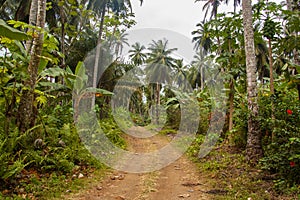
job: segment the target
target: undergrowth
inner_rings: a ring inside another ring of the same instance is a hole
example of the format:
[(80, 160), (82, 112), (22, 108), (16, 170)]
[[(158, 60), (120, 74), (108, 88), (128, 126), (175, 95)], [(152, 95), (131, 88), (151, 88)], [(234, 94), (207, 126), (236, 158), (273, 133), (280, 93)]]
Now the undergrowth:
[[(238, 149), (224, 145), (218, 146), (204, 158), (200, 159), (196, 156), (199, 149), (196, 141), (194, 145), (189, 149), (188, 154), (197, 165), (202, 176), (205, 180), (209, 180), (208, 184), (211, 189), (206, 193), (210, 194), (212, 199), (217, 200), (247, 199), (256, 200), (260, 200), (264, 199), (269, 200), (277, 199), (286, 200), (294, 200), (300, 198), (299, 190), (291, 193), (280, 193), (275, 189), (274, 184), (275, 177), (273, 175), (262, 170), (260, 166), (255, 167), (251, 167), (248, 165), (243, 152)], [(202, 136), (197, 140), (202, 140)]]

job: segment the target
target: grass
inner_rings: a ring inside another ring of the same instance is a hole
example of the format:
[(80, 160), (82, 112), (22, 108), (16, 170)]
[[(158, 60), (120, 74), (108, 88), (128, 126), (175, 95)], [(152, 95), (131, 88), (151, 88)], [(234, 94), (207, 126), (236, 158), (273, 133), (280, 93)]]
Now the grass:
[(158, 191), (157, 190), (156, 188), (156, 184), (159, 174), (158, 172), (150, 172), (152, 173), (148, 173), (142, 176), (142, 193), (138, 196), (137, 200), (138, 199), (146, 200), (148, 197), (149, 193)]
[[(200, 160), (193, 156), (192, 158), (196, 163), (203, 178), (210, 181), (211, 190), (206, 192), (211, 195), (213, 200), (230, 200), (235, 199), (244, 200), (271, 200), (275, 199), (286, 200), (295, 200), (300, 198), (297, 194), (279, 194), (274, 189), (274, 181), (272, 177), (265, 172), (257, 168), (250, 167), (246, 161), (243, 152), (234, 149), (225, 145), (216, 148), (208, 155)], [(195, 152), (194, 146), (188, 152)]]
[(92, 171), (91, 171), (83, 178), (78, 178), (68, 181), (64, 181), (68, 183), (66, 183), (62, 190), (57, 188), (59, 190), (56, 190), (58, 195), (51, 198), (48, 198), (51, 196), (47, 196), (46, 195), (47, 199), (57, 200), (64, 199), (66, 198), (61, 198), (68, 195), (68, 193), (76, 194), (77, 193), (82, 190), (84, 190), (90, 188), (95, 185), (99, 184), (99, 182), (103, 180), (103, 178), (107, 175), (104, 173), (108, 171), (107, 170), (101, 169), (97, 169)]
[[(0, 199), (7, 200), (12, 199), (16, 200), (27, 199), (37, 199), (42, 200), (57, 199), (62, 199), (61, 197), (71, 192), (73, 193), (82, 189), (94, 183), (98, 183), (104, 176), (105, 168), (97, 168), (87, 167), (83, 167), (77, 168), (77, 170), (67, 175), (60, 174), (57, 172), (39, 174), (34, 170), (23, 172), (24, 176), (18, 183), (17, 187), (7, 190), (1, 191), (0, 195)], [(85, 176), (82, 178), (78, 178), (79, 173)]]

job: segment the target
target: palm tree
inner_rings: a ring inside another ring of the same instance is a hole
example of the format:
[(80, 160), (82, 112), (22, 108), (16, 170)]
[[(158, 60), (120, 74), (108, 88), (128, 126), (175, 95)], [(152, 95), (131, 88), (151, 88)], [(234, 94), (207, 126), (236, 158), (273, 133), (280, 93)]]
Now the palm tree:
[(203, 7), (202, 10), (205, 10), (206, 9), (204, 17), (204, 21), (203, 19), (204, 22), (207, 16), (208, 12), (210, 9), (212, 7), (210, 19), (212, 19), (214, 16), (215, 18), (218, 12), (218, 8), (220, 5), (222, 1), (223, 0), (197, 0), (194, 2), (202, 1), (206, 1), (206, 2)]
[[(156, 90), (156, 105), (160, 105), (160, 95), (161, 85), (160, 83), (166, 82), (170, 82), (171, 78), (170, 77), (171, 67), (173, 67), (175, 59), (171, 57), (172, 53), (178, 49), (176, 48), (168, 49), (168, 40), (163, 39), (165, 40), (152, 41), (149, 48), (147, 49), (151, 51), (147, 54), (148, 58), (147, 62), (148, 64), (146, 68), (147, 75), (148, 81), (156, 84), (154, 86)], [(156, 110), (156, 123), (158, 123), (158, 110)]]
[[(204, 17), (203, 22), (207, 20), (204, 19), (206, 19), (208, 12), (212, 6), (210, 19), (212, 19), (212, 18), (217, 16), (218, 12), (218, 8), (220, 5), (224, 0), (196, 0), (195, 2), (203, 1), (207, 1), (206, 2), (203, 7), (202, 10), (204, 10), (206, 9)], [(234, 0), (233, 5), (234, 3), (234, 13), (236, 13), (236, 9), (239, 4), (240, 6), (241, 0)], [(225, 3), (228, 4), (229, 2), (229, 0), (225, 0)]]
[[(32, 45), (30, 45), (30, 49), (26, 49), (30, 54), (30, 59), (28, 69), (29, 79), (25, 81), (24, 85), (30, 89), (28, 90), (23, 90), (19, 108), (18, 109), (19, 116), (18, 119), (19, 130), (24, 133), (28, 129), (34, 126), (37, 113), (37, 109), (35, 105), (35, 88), (38, 70), (39, 65), (43, 47), (43, 34), (41, 31), (37, 31), (37, 32), (33, 38)], [(45, 25), (46, 11), (46, 0), (32, 0), (30, 11), (30, 24), (36, 23), (37, 26), (43, 29)]]
[(192, 32), (192, 35), (195, 35), (192, 40), (192, 42), (195, 42), (195, 49), (198, 50), (201, 48), (206, 52), (209, 52), (210, 48), (211, 48), (212, 42), (210, 35), (208, 24), (208, 23), (201, 22), (196, 25), (198, 28), (197, 30)]
[(254, 164), (256, 164), (261, 157), (262, 157), (263, 153), (261, 145), (261, 138), (260, 127), (258, 119), (258, 115), (259, 109), (257, 101), (257, 80), (256, 71), (257, 71), (255, 54), (254, 37), (253, 25), (251, 0), (243, 0), (242, 3), (243, 15), (244, 37), (245, 45), (246, 61), (247, 83), (247, 91), (248, 97), (247, 95), (249, 113), (248, 124), (248, 132), (246, 150), (246, 156), (248, 161)]
[[(241, 0), (234, 0), (233, 3), (234, 9), (234, 13), (236, 13), (236, 8), (241, 4)], [(229, 2), (229, 0), (225, 0), (225, 3), (228, 4)]]
[(134, 49), (129, 50), (129, 57), (133, 63), (134, 64), (138, 66), (143, 64), (147, 58), (147, 56), (144, 52), (146, 48), (144, 47), (146, 46), (142, 45), (138, 42), (136, 42), (136, 43), (132, 45), (132, 48)]
[(177, 85), (178, 88), (186, 89), (188, 88), (187, 81), (187, 70), (186, 72), (187, 66), (184, 64), (183, 59), (176, 59), (174, 63), (173, 69), (174, 68), (175, 69), (174, 74), (174, 84)]
[(172, 53), (178, 49), (176, 48), (168, 49), (168, 40), (164, 39), (165, 40), (161, 40), (155, 41), (153, 40), (148, 49), (150, 52), (146, 55), (148, 55), (148, 59), (147, 61), (148, 65), (146, 69), (147, 71), (151, 71), (152, 72), (149, 76), (150, 81), (151, 80), (155, 80), (163, 82), (169, 81), (170, 77), (168, 73), (171, 68), (174, 64), (175, 59), (171, 57)]
[(269, 77), (269, 69), (267, 68), (268, 58), (268, 47), (266, 46), (266, 42), (264, 41), (262, 37), (258, 38), (255, 39), (256, 43), (255, 48), (257, 61), (258, 79), (259, 80), (263, 83), (264, 79), (264, 77)]
[(206, 66), (204, 58), (206, 53), (202, 50), (200, 49), (196, 55), (195, 54), (194, 59), (192, 62), (192, 67), (190, 71), (189, 72), (189, 79), (194, 87), (196, 88), (200, 85), (202, 91), (204, 88), (204, 82), (205, 78), (204, 71), (207, 66)]
[[(117, 14), (121, 12), (121, 11), (127, 13), (129, 9), (131, 13), (132, 12), (132, 8), (130, 0), (94, 0), (90, 2), (89, 3), (88, 7), (93, 8), (100, 15), (99, 22), (100, 20), (100, 25), (98, 34), (98, 38), (97, 43), (95, 60), (93, 70), (93, 76), (92, 87), (97, 87), (98, 70), (100, 62), (101, 54), (100, 56), (101, 52), (102, 36), (104, 28), (104, 21), (106, 14), (107, 10), (111, 10)], [(94, 107), (95, 99), (93, 96), (91, 106)], [(140, 0), (142, 4), (142, 2), (144, 1)]]
[(118, 56), (120, 53), (121, 55), (123, 50), (124, 44), (128, 46), (129, 46), (128, 40), (127, 36), (129, 35), (126, 33), (116, 33), (116, 34), (112, 36), (113, 44), (112, 44), (114, 47), (115, 51), (115, 55)]

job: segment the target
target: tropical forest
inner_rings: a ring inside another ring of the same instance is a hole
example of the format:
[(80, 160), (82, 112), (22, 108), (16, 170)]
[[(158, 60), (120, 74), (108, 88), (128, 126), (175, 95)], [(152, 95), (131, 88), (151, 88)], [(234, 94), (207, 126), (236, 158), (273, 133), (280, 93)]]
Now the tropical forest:
[[(0, 0), (0, 199), (53, 200), (59, 199), (82, 200), (175, 200), (180, 199), (201, 200), (295, 200), (300, 199), (300, 0), (201, 0), (169, 1), (163, 13), (159, 11), (165, 0), (157, 1), (155, 10), (151, 10), (148, 3), (156, 0)], [(162, 26), (138, 28), (141, 22), (158, 20), (177, 27), (182, 22), (173, 20), (165, 14), (188, 3), (198, 11), (181, 12), (174, 14), (187, 22), (199, 13), (204, 14), (193, 26), (188, 36)], [(142, 10), (148, 17), (139, 17), (135, 10)]]

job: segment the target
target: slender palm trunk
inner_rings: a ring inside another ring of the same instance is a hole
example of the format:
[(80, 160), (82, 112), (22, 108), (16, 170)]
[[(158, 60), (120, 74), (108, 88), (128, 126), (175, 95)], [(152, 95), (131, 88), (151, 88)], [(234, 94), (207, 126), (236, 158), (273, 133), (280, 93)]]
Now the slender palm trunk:
[[(272, 41), (269, 37), (268, 41), (268, 45), (269, 57), (270, 76), (270, 92), (272, 97), (273, 97), (275, 93), (274, 86), (274, 81), (273, 68), (273, 64), (272, 47)], [(271, 116), (272, 120), (275, 120), (275, 109), (273, 100), (272, 99), (271, 106)], [(272, 132), (272, 141), (274, 138), (274, 132)]]
[(273, 67), (273, 63), (272, 48), (272, 43), (271, 39), (268, 39), (268, 43), (269, 47), (268, 49), (269, 53), (269, 59), (270, 75), (270, 89), (271, 95), (274, 95), (274, 82)]
[[(33, 40), (30, 51), (29, 49), (26, 51), (30, 52), (30, 56), (31, 56), (29, 64), (28, 69), (29, 78), (24, 84), (28, 89), (22, 91), (22, 96), (20, 101), (20, 105), (18, 109), (19, 116), (18, 117), (19, 130), (24, 133), (27, 129), (31, 128), (35, 125), (35, 121), (37, 116), (37, 110), (35, 100), (35, 94), (34, 92), (36, 83), (38, 67), (40, 63), (40, 57), (42, 52), (43, 44), (43, 33), (39, 31), (33, 36)], [(46, 10), (46, 0), (33, 0), (32, 2), (30, 14), (32, 19), (36, 21), (36, 25), (41, 28), (44, 28), (45, 24)], [(36, 17), (32, 16), (36, 13)]]
[[(36, 25), (37, 21), (38, 4), (38, 0), (31, 0), (30, 9), (29, 20), (29, 24), (32, 25)], [(26, 41), (26, 49), (28, 53), (30, 53), (32, 45), (33, 39), (30, 39)], [(30, 32), (35, 30), (29, 29), (28, 31)], [(33, 33), (32, 35), (34, 35)]]
[(200, 76), (201, 91), (205, 90), (204, 89), (204, 77), (205, 79), (204, 74), (204, 67), (202, 64), (200, 67), (201, 78)]
[[(61, 51), (64, 56), (65, 54), (65, 24), (66, 18), (63, 7), (60, 7), (61, 24)], [(64, 67), (65, 69), (65, 59), (63, 56), (62, 61), (61, 65), (63, 69)]]
[[(92, 87), (96, 88), (97, 86), (99, 70), (99, 66), (101, 55), (101, 50), (102, 38), (104, 22), (106, 9), (106, 2), (105, 0), (101, 14), (100, 21), (99, 35), (98, 36), (97, 44), (95, 58), (94, 67), (93, 76), (93, 80)], [(93, 109), (95, 105), (95, 95), (93, 95), (92, 99), (91, 108)]]
[(230, 132), (233, 128), (233, 120), (234, 104), (234, 84), (233, 79), (230, 80), (230, 84), (229, 88), (230, 86), (229, 97), (229, 130)]
[(253, 27), (252, 12), (251, 0), (243, 0), (242, 3), (243, 14), (244, 36), (245, 43), (246, 61), (247, 83), (247, 89), (248, 97), (247, 95), (249, 113), (248, 120), (248, 130), (246, 150), (246, 157), (249, 162), (253, 164), (257, 164), (260, 158), (262, 157), (263, 153), (261, 145), (261, 141), (260, 124), (258, 120), (258, 115), (259, 109), (257, 101), (257, 79), (256, 72), (257, 70), (255, 54), (254, 37)]
[(160, 85), (157, 81), (156, 86), (156, 99), (157, 97), (156, 102), (156, 124), (159, 125), (159, 112), (160, 106), (159, 108), (160, 104)]
[[(229, 130), (230, 132), (233, 128), (233, 120), (234, 104), (234, 92), (235, 94), (234, 85), (234, 79), (232, 78), (230, 79), (229, 88)], [(228, 43), (228, 45), (229, 49), (228, 49), (230, 53), (233, 53), (231, 46), (231, 41), (229, 38)], [(232, 65), (231, 61), (229, 61), (230, 66)]]

